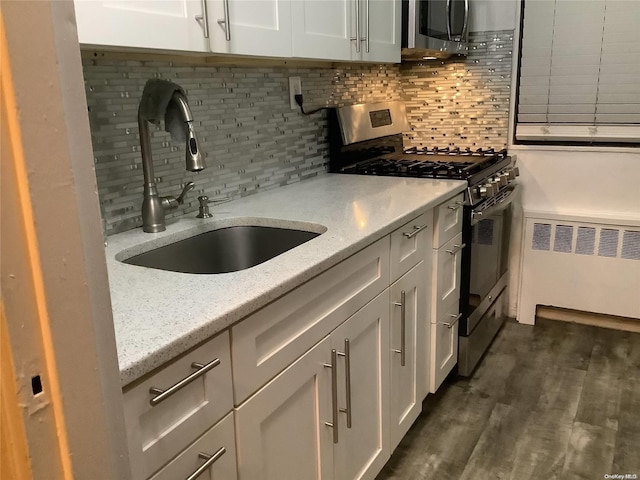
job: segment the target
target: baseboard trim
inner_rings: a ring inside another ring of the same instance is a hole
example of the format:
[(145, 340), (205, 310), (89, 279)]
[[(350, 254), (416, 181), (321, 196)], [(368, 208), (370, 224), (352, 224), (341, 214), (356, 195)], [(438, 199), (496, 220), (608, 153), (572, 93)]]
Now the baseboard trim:
[(640, 333), (640, 319), (601, 314), (549, 306), (539, 305), (536, 308), (536, 317), (544, 319), (562, 321), (582, 324), (618, 330)]

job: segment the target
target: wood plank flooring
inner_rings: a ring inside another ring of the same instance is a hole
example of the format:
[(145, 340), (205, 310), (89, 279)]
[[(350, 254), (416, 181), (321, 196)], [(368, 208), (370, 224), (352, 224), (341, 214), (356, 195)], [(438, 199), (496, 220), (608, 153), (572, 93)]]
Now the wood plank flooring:
[(423, 411), (376, 480), (483, 480), (487, 479), (532, 480), (604, 479), (605, 474), (635, 474), (640, 480), (640, 334), (556, 321), (538, 319), (535, 326), (521, 325), (514, 321), (507, 322), (471, 379), (450, 377), (435, 395), (428, 396), (423, 405)]

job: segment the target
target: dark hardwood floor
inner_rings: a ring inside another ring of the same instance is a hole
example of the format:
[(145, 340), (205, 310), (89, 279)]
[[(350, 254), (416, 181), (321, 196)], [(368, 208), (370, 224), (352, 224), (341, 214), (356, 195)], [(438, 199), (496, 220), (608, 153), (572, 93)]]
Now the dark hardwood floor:
[(543, 480), (604, 479), (605, 474), (634, 474), (640, 479), (640, 334), (540, 319), (533, 328), (510, 320), (498, 335), (471, 379), (450, 377), (435, 395), (429, 395), (423, 405), (423, 411), (376, 480), (443, 480), (528, 479)]

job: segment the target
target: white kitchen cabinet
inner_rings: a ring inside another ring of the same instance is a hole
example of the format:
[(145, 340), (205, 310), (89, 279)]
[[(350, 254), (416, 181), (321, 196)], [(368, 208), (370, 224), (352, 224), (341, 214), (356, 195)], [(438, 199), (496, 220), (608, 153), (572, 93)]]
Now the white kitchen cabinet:
[(431, 210), (419, 216), (391, 233), (390, 238), (391, 245), (390, 260), (391, 282), (395, 281), (407, 272), (426, 257), (431, 251), (432, 240), (433, 218)]
[(202, 473), (196, 478), (200, 480), (237, 480), (235, 440), (233, 413), (229, 413), (226, 417), (202, 436), (159, 471), (149, 480), (171, 480), (191, 478), (199, 469), (203, 469)]
[(279, 480), (289, 478), (299, 480), (327, 480), (333, 478), (333, 456), (332, 429), (324, 423), (332, 421), (331, 388), (331, 370), (324, 365), (330, 363), (331, 344), (329, 338), (325, 338), (239, 407), (235, 410), (239, 480)]
[(435, 322), (431, 324), (431, 337), (432, 339), (431, 356), (430, 392), (435, 393), (449, 373), (457, 363), (458, 353), (458, 334), (459, 304), (458, 298), (439, 308), (440, 313)]
[(463, 195), (459, 195), (436, 207), (434, 214), (433, 267), (432, 272), (431, 315), (430, 337), (431, 343), (428, 382), (430, 392), (434, 394), (446, 377), (457, 363), (458, 351), (458, 321), (460, 317), (459, 307), (461, 264), (463, 244), (462, 237)]
[[(331, 348), (337, 351), (338, 406), (339, 410), (338, 433), (338, 442), (334, 444), (335, 479), (354, 480), (373, 479), (382, 468), (390, 456), (388, 433), (389, 358), (388, 354), (389, 332), (389, 290), (385, 291), (352, 316), (331, 335)], [(349, 416), (351, 416), (351, 426), (349, 426)], [(350, 386), (350, 405), (348, 391)]]
[(128, 1), (124, 0), (74, 0), (79, 43), (87, 45), (104, 46), (114, 46), (198, 52), (207, 52), (210, 48), (204, 34), (203, 3), (199, 0)]
[(298, 0), (292, 2), (293, 56), (303, 58), (381, 62), (400, 62), (401, 6), (400, 2), (395, 0)]
[(280, 57), (292, 57), (292, 43), (291, 0), (205, 0), (207, 7), (210, 47), (211, 52), (244, 55)]
[(435, 300), (433, 305), (435, 309), (435, 317), (439, 316), (439, 310), (441, 306), (459, 300), (460, 296), (460, 281), (462, 250), (463, 246), (462, 241), (462, 234), (460, 233), (450, 240), (437, 250), (434, 250), (434, 256)]
[(84, 45), (179, 51), (288, 58), (293, 57), (329, 60), (384, 62), (400, 62), (400, 0), (174, 0), (124, 1), (75, 0), (75, 5), (79, 42)]
[[(390, 456), (386, 434), (388, 382), (388, 356), (385, 347), (388, 343), (389, 319), (387, 289), (319, 343), (236, 409), (236, 433), (238, 453), (239, 480), (280, 480), (284, 478), (307, 479), (373, 479)], [(351, 415), (351, 427), (346, 423)], [(350, 387), (350, 405), (347, 395)]]
[[(135, 384), (124, 392), (124, 410), (133, 480), (146, 479), (232, 410), (233, 404), (229, 332), (225, 331)], [(174, 393), (161, 400), (160, 391), (171, 391), (172, 386), (181, 385)]]
[(351, 15), (352, 0), (298, 0), (292, 2), (292, 34), (293, 42), (292, 49), (294, 57), (305, 58), (343, 60), (351, 60), (352, 39)]
[(246, 318), (232, 328), (232, 346), (235, 404), (238, 405), (303, 354), (378, 294), (389, 286), (389, 236), (377, 241)]
[(391, 452), (396, 447), (421, 412), (423, 399), (426, 394), (427, 382), (424, 373), (426, 363), (429, 359), (430, 342), (429, 337), (430, 332), (427, 307), (427, 291), (428, 282), (426, 262), (422, 261), (391, 286), (390, 291), (390, 438)]
[(361, 4), (362, 26), (362, 35), (365, 39), (362, 43), (362, 52), (361, 59), (365, 61), (378, 62), (399, 63), (401, 59), (401, 2), (397, 0), (359, 0)]
[(433, 248), (439, 248), (462, 231), (463, 215), (464, 195), (461, 194), (440, 205), (434, 209), (434, 231)]

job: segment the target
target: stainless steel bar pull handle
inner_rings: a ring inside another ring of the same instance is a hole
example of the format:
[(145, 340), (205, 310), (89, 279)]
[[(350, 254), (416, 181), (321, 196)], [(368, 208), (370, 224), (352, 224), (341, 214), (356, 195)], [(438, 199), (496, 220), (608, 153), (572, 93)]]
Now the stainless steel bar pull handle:
[(451, 0), (447, 0), (446, 3), (446, 20), (447, 38), (450, 42), (452, 40), (451, 29)]
[(360, 44), (361, 42), (360, 27), (360, 0), (355, 0), (355, 21), (356, 37), (351, 37), (350, 40), (356, 42), (356, 53), (360, 53), (361, 48)]
[(452, 255), (454, 255), (461, 250), (466, 247), (466, 244), (463, 243), (461, 244), (454, 245), (454, 248), (450, 250), (446, 250), (446, 252)]
[(460, 41), (466, 42), (467, 40), (467, 36), (469, 21), (469, 0), (465, 0), (465, 13), (463, 27)]
[(206, 364), (202, 364), (194, 362), (191, 364), (192, 368), (196, 368), (197, 370), (191, 374), (165, 390), (154, 387), (150, 388), (149, 392), (157, 396), (150, 399), (150, 405), (155, 406), (171, 396), (178, 391), (220, 364), (220, 359), (217, 358)]
[(347, 418), (347, 428), (351, 428), (352, 424), (352, 417), (351, 396), (350, 353), (350, 343), (349, 339), (345, 339), (345, 349), (344, 353), (338, 352), (337, 351), (337, 355), (344, 356), (345, 360), (345, 381), (346, 403), (346, 409), (340, 409), (340, 411), (346, 414)]
[(208, 19), (207, 4), (207, 0), (201, 0), (203, 13), (202, 15), (196, 15), (195, 18), (198, 22), (202, 23), (202, 24), (204, 31), (204, 38), (209, 38), (209, 28)]
[(224, 29), (225, 33), (225, 38), (227, 42), (231, 40), (230, 30), (229, 13), (229, 0), (223, 0), (224, 18), (217, 21), (218, 24)]
[(370, 0), (366, 0), (366, 35), (365, 39), (366, 53), (370, 53), (370, 22), (369, 18), (370, 6)]
[(454, 211), (458, 210), (464, 203), (465, 202), (460, 201), (456, 201), (455, 204), (451, 205), (448, 205), (447, 208)]
[(456, 324), (461, 317), (462, 315), (462, 313), (458, 313), (460, 314), (450, 314), (450, 318), (451, 317), (454, 319), (450, 322), (444, 322), (442, 323), (450, 329)]
[(324, 366), (332, 370), (331, 376), (332, 390), (332, 422), (325, 422), (325, 425), (331, 427), (333, 430), (333, 443), (338, 444), (338, 396), (337, 373), (337, 350), (333, 349), (331, 351), (331, 364), (324, 364)]
[(401, 354), (401, 366), (406, 366), (406, 293), (403, 289), (401, 292), (401, 299), (400, 303), (394, 301), (394, 305), (401, 307), (401, 345), (400, 349), (394, 349), (393, 352)]
[(226, 447), (222, 447), (212, 455), (200, 452), (198, 455), (199, 458), (206, 460), (203, 464), (199, 467), (190, 475), (185, 480), (193, 480), (197, 479), (200, 475), (214, 464), (226, 451)]
[(427, 227), (427, 224), (425, 224), (420, 226), (416, 226), (412, 227), (415, 229), (411, 232), (403, 232), (403, 236), (405, 236), (407, 238), (411, 238), (416, 235), (421, 231)]

